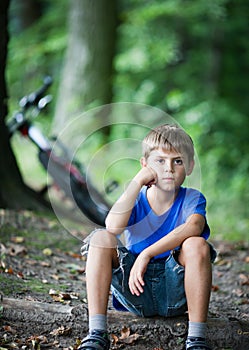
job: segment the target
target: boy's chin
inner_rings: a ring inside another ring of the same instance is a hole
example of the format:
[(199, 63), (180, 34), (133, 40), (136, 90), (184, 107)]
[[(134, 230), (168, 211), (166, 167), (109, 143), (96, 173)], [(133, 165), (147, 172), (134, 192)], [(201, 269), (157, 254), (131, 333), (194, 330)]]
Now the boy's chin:
[(162, 190), (163, 191), (172, 193), (173, 192), (177, 192), (179, 190), (179, 186), (176, 186), (174, 182), (173, 184), (156, 184), (155, 186), (158, 190)]

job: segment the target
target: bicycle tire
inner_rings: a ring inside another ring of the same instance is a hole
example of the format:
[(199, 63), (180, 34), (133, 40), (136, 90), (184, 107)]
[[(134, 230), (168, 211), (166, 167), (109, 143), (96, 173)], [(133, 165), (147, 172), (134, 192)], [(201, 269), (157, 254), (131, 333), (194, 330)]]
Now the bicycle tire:
[(65, 163), (58, 158), (54, 158), (49, 151), (40, 150), (38, 155), (40, 161), (43, 166), (53, 179), (56, 184), (72, 202), (76, 203), (78, 207), (85, 216), (96, 224), (101, 226), (105, 226), (105, 219), (108, 213), (110, 208), (108, 204), (103, 197), (94, 187), (90, 182), (85, 180), (85, 175), (80, 172), (80, 179), (77, 177), (75, 175)]

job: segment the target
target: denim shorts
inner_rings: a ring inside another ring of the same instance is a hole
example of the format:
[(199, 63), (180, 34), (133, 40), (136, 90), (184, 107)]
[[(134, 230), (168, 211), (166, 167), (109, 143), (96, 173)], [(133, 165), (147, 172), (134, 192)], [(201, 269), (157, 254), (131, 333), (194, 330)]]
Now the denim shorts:
[[(117, 310), (129, 311), (139, 316), (145, 317), (160, 316), (168, 317), (182, 315), (187, 311), (187, 304), (184, 287), (184, 267), (178, 263), (176, 257), (178, 252), (172, 252), (169, 257), (164, 260), (149, 263), (144, 278), (145, 285), (144, 288), (144, 292), (137, 296), (131, 294), (128, 284), (130, 271), (135, 261), (136, 257), (124, 247), (118, 247), (120, 266), (113, 270), (111, 289), (113, 297), (113, 305)], [(211, 261), (215, 261), (216, 253), (214, 249), (210, 244)]]

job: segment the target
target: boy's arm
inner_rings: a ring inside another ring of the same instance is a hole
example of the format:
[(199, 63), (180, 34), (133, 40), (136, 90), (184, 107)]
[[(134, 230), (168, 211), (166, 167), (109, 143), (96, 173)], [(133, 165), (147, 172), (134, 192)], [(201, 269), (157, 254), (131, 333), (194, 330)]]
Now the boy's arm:
[(155, 171), (149, 167), (143, 167), (135, 176), (119, 199), (117, 200), (111, 209), (106, 219), (106, 229), (110, 232), (114, 234), (118, 234), (124, 231), (126, 227), (128, 222), (137, 197), (141, 189), (145, 185), (152, 184), (156, 182), (157, 175)]
[(171, 250), (181, 245), (183, 241), (192, 236), (200, 236), (203, 231), (205, 224), (205, 217), (200, 214), (191, 214), (187, 219), (185, 223), (177, 227), (168, 234), (152, 245), (145, 249), (142, 253), (146, 254), (151, 258), (155, 256), (163, 253), (168, 250)]
[(143, 291), (144, 282), (143, 277), (146, 270), (149, 262), (153, 257), (161, 254), (168, 250), (171, 250), (182, 244), (184, 240), (192, 236), (200, 236), (203, 231), (205, 224), (205, 219), (202, 215), (198, 214), (194, 214), (189, 217), (185, 223), (177, 227), (172, 231), (158, 241), (142, 251), (137, 258), (132, 268), (130, 273), (129, 284), (130, 290), (132, 294), (140, 295)]

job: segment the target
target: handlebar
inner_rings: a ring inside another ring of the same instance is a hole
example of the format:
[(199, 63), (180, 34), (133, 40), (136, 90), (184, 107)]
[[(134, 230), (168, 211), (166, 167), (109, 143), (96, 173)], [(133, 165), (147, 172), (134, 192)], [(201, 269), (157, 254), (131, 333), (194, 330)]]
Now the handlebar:
[(20, 107), (21, 107), (24, 109), (28, 109), (29, 107), (38, 105), (39, 102), (48, 88), (52, 83), (52, 79), (50, 76), (46, 76), (44, 79), (42, 87), (37, 90), (38, 91), (33, 92), (28, 95), (23, 97), (19, 102)]
[(45, 108), (47, 104), (51, 102), (53, 96), (49, 95), (44, 96), (45, 93), (48, 88), (52, 83), (52, 79), (50, 76), (46, 76), (43, 81), (43, 85), (36, 91), (31, 93), (30, 94), (23, 97), (19, 102), (19, 104), (22, 109), (14, 114), (14, 115), (11, 120), (8, 121), (7, 126), (9, 131), (9, 135), (12, 136), (15, 131), (19, 129), (20, 130), (25, 125), (29, 125), (28, 119), (26, 118), (25, 113), (30, 107), (34, 107), (37, 113), (35, 116), (43, 109)]

